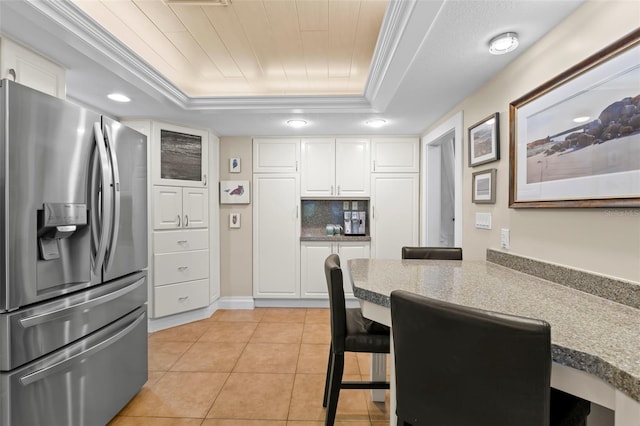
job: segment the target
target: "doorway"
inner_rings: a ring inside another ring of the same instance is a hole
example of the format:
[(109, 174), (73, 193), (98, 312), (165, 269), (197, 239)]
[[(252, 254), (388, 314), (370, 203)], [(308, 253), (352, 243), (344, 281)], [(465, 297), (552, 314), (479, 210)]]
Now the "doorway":
[(423, 179), (421, 193), (421, 229), (420, 244), (424, 246), (447, 247), (462, 247), (462, 125), (462, 112), (459, 112), (425, 136), (422, 142), (423, 153), (422, 170)]

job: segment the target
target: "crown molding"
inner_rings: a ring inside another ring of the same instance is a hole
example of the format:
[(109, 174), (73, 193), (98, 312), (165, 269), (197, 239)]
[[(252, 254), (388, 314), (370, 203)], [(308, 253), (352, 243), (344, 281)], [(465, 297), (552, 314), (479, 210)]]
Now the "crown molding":
[(392, 62), (405, 29), (415, 7), (417, 0), (390, 0), (383, 22), (372, 60), (369, 76), (365, 88), (364, 97), (373, 104), (379, 93), (386, 77), (389, 67)]
[(380, 36), (372, 60), (372, 67), (365, 88), (365, 96), (256, 96), (238, 97), (230, 96), (218, 97), (214, 96), (190, 97), (102, 27), (69, 0), (48, 1), (44, 0), (21, 2), (27, 4), (76, 38), (74, 45), (81, 53), (94, 59), (99, 54), (122, 67), (123, 72), (131, 74), (162, 96), (185, 110), (273, 110), (300, 109), (314, 111), (338, 110), (356, 112), (376, 112), (372, 106), (372, 101), (379, 91), (406, 25), (417, 0), (391, 0), (384, 18)]

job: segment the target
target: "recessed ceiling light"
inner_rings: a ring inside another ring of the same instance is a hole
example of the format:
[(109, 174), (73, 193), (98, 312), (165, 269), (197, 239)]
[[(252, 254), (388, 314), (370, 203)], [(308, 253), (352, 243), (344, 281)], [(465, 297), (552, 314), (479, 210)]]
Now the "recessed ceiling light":
[(591, 118), (588, 116), (581, 116), (573, 119), (574, 122), (577, 123), (583, 123), (589, 120)]
[(299, 128), (303, 127), (307, 125), (307, 121), (299, 119), (293, 119), (287, 121), (287, 125), (291, 126), (289, 127)]
[(119, 102), (123, 102), (124, 103), (129, 102), (132, 100), (130, 98), (125, 95), (118, 93), (112, 93), (106, 96), (113, 101)]
[(371, 119), (367, 121), (366, 122), (366, 123), (368, 126), (376, 128), (381, 127), (386, 124), (386, 120), (382, 119)]
[(490, 40), (489, 45), (489, 51), (491, 54), (498, 55), (504, 54), (512, 51), (517, 48), (519, 43), (517, 34), (513, 32), (508, 32), (499, 35)]

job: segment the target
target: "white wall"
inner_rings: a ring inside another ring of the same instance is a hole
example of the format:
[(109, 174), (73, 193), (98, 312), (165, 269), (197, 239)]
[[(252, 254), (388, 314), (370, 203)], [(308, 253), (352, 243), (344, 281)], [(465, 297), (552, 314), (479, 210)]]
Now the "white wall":
[[(637, 28), (640, 22), (640, 1), (607, 1), (595, 0), (586, 3), (505, 69), (439, 121), (444, 121), (457, 111), (464, 110), (464, 130), (496, 111), (500, 112), (500, 142), (501, 160), (473, 168), (465, 167), (463, 185), (463, 247), (466, 259), (484, 259), (486, 248), (500, 249), (500, 228), (509, 228), (511, 235), (509, 252), (521, 255), (640, 283), (640, 209), (587, 209), (583, 208), (563, 209), (508, 209), (509, 176), (509, 104), (567, 69)], [(497, 167), (497, 193), (495, 205), (477, 205), (471, 203), (471, 175), (474, 171)], [(492, 212), (493, 227), (491, 231), (474, 229), (475, 212)], [(464, 165), (468, 164), (466, 147)]]

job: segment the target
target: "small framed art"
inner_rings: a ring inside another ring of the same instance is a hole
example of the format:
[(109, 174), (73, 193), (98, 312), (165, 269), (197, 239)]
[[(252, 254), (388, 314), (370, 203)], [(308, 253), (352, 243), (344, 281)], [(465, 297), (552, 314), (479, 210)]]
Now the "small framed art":
[(229, 228), (240, 228), (240, 220), (241, 216), (240, 213), (230, 213), (229, 218)]
[(473, 125), (469, 129), (468, 141), (469, 147), (469, 166), (472, 167), (498, 160), (499, 158), (499, 113), (497, 112)]
[(489, 169), (481, 171), (472, 174), (472, 202), (478, 204), (495, 204), (496, 173), (496, 169)]
[(220, 182), (220, 204), (249, 204), (250, 202), (249, 180), (229, 181), (225, 180)]
[(234, 157), (229, 159), (229, 172), (232, 173), (240, 173), (241, 171), (241, 159), (238, 157)]

